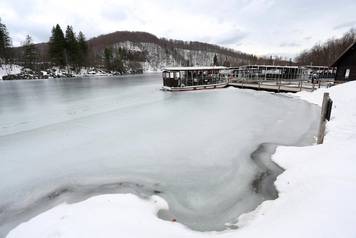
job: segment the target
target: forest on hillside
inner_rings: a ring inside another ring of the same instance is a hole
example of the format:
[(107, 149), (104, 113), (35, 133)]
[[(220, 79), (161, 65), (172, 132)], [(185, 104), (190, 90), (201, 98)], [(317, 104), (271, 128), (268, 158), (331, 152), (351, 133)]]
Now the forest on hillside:
[(34, 44), (31, 36), (27, 35), (20, 47), (11, 47), (11, 38), (5, 24), (0, 21), (1, 25), (0, 38), (1, 44), (0, 53), (1, 63), (6, 63), (17, 64), (33, 70), (37, 70), (45, 69), (52, 66), (67, 67), (77, 70), (83, 67), (95, 67), (111, 71), (115, 71), (121, 73), (142, 71), (142, 65), (151, 65), (153, 70), (157, 70), (167, 66), (219, 65), (230, 66), (236, 66), (248, 64), (290, 64), (292, 63), (281, 57), (260, 57), (216, 45), (193, 41), (171, 40), (173, 39), (159, 38), (151, 33), (144, 32), (119, 31), (112, 33), (103, 35), (87, 40), (83, 32), (76, 33), (72, 26), (68, 26), (62, 30), (61, 26), (57, 25), (53, 26), (50, 37), (48, 42), (44, 43)]
[[(157, 45), (169, 52), (174, 57), (180, 58), (178, 50), (184, 50), (198, 52), (210, 52), (220, 56), (219, 65), (230, 66), (238, 66), (248, 64), (273, 64), (271, 63), (280, 64), (291, 64), (290, 60), (282, 57), (276, 56), (272, 58), (271, 56), (259, 57), (253, 54), (244, 53), (240, 51), (235, 50), (217, 45), (194, 41), (188, 41), (160, 38), (150, 33), (144, 32), (119, 31), (99, 36), (89, 40), (88, 43), (92, 54), (100, 52), (108, 46), (113, 45), (116, 43), (121, 42), (145, 43)], [(187, 62), (188, 59), (185, 59), (184, 66), (189, 66), (191, 62)], [(96, 56), (92, 55), (92, 62)], [(213, 64), (213, 56), (211, 59), (211, 64)]]
[(31, 36), (27, 35), (20, 47), (12, 47), (10, 35), (5, 24), (0, 20), (0, 63), (6, 63), (17, 64), (33, 70), (40, 70), (55, 66), (62, 68), (69, 67), (77, 71), (84, 67), (95, 67), (120, 73), (144, 71), (143, 66), (147, 69), (158, 70), (168, 66), (218, 65), (233, 66), (252, 64), (309, 65), (331, 65), (334, 61), (356, 38), (356, 30), (352, 29), (344, 34), (341, 38), (333, 38), (323, 43), (318, 43), (313, 47), (300, 53), (294, 60), (284, 58), (276, 56), (270, 56), (260, 57), (217, 45), (193, 41), (187, 41), (159, 38), (151, 33), (143, 32), (119, 31), (103, 35), (87, 40), (83, 32), (76, 33), (72, 26), (67, 26), (64, 31), (58, 24), (52, 27), (50, 39), (47, 43), (34, 44)]
[(304, 51), (296, 57), (295, 61), (299, 65), (319, 65), (324, 66), (324, 65), (328, 66), (332, 65), (337, 58), (356, 40), (356, 29), (352, 29), (347, 32), (340, 38), (332, 38), (323, 43), (317, 44), (310, 49)]

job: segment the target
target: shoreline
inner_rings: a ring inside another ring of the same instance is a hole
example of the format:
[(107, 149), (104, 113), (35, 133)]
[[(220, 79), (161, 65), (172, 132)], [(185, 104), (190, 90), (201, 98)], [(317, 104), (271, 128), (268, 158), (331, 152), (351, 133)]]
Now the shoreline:
[(7, 81), (30, 80), (60, 79), (76, 78), (85, 77), (109, 77), (122, 76), (135, 75), (155, 73), (161, 73), (161, 70), (154, 71), (150, 70), (139, 72), (133, 72), (121, 73), (114, 71), (109, 72), (103, 69), (90, 67), (88, 68), (82, 68), (78, 74), (71, 70), (61, 69), (57, 67), (49, 68), (44, 70), (38, 71), (33, 71), (28, 69), (24, 69), (22, 66), (16, 65), (2, 65), (0, 68), (0, 81)]
[[(355, 237), (356, 233), (353, 224), (356, 218), (354, 201), (356, 197), (356, 188), (352, 185), (356, 180), (354, 176), (356, 169), (356, 164), (354, 160), (356, 154), (350, 145), (356, 143), (356, 97), (354, 93), (356, 82), (351, 82), (326, 89), (320, 89), (312, 93), (303, 92), (295, 94), (295, 97), (313, 104), (321, 105), (324, 92), (329, 92), (334, 103), (331, 119), (327, 124), (325, 139), (323, 144), (303, 147), (293, 147), (279, 146), (272, 160), (286, 170), (277, 179), (275, 184), (280, 195), (276, 200), (263, 202), (255, 211), (241, 216), (239, 225), (246, 228), (240, 230), (241, 237), (256, 237), (262, 233), (257, 230), (262, 229), (267, 237), (335, 237)], [(298, 230), (295, 234), (290, 232)]]

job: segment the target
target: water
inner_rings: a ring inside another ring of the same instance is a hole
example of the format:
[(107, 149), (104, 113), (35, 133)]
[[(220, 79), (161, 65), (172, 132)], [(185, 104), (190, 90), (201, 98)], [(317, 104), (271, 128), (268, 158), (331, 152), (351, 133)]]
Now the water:
[(204, 231), (230, 229), (225, 223), (234, 223), (240, 214), (252, 210), (264, 200), (276, 198), (276, 192), (271, 185), (276, 175), (282, 171), (268, 160), (276, 145), (307, 145), (313, 143), (320, 111), (319, 107), (287, 96), (232, 88), (203, 91), (173, 93), (160, 91), (161, 83), (160, 74), (147, 74), (138, 76), (95, 78), (0, 82), (0, 236), (4, 235), (15, 226), (58, 203), (79, 201), (95, 194), (117, 192), (132, 192), (143, 198), (155, 193), (165, 198), (170, 206), (170, 211), (160, 211), (158, 215), (164, 219), (174, 218), (193, 229)]

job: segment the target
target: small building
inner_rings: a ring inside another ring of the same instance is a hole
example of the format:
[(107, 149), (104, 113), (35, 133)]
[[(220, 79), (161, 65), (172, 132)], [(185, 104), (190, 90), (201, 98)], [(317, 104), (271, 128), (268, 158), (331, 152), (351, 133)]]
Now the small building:
[(348, 47), (337, 59), (331, 66), (332, 67), (337, 67), (335, 79), (335, 82), (343, 82), (347, 81), (356, 80), (356, 41)]

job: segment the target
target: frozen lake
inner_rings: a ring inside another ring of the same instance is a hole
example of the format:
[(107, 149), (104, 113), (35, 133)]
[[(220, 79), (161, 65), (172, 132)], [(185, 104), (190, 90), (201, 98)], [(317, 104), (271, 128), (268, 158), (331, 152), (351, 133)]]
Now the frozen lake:
[(161, 83), (160, 74), (147, 74), (138, 76), (27, 81), (0, 81), (0, 238), (18, 224), (63, 201), (73, 202), (82, 200), (95, 194), (119, 192), (132, 192), (143, 198), (157, 193), (168, 201), (171, 211), (160, 211), (159, 216), (165, 219), (174, 218), (193, 229), (200, 230), (221, 230), (229, 228), (226, 223), (234, 223), (240, 214), (252, 210), (264, 200), (274, 198), (276, 194), (271, 185), (274, 178), (281, 170), (268, 160), (276, 144), (304, 146), (313, 143), (316, 134), (320, 111), (317, 106), (283, 95), (231, 88), (205, 91), (171, 93), (160, 91)]

